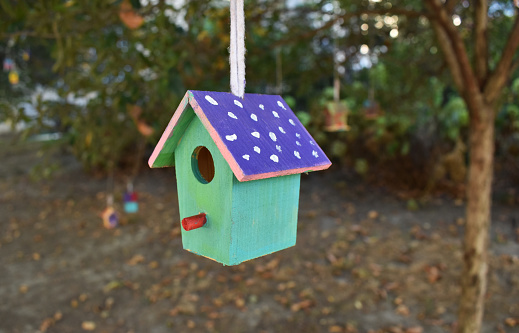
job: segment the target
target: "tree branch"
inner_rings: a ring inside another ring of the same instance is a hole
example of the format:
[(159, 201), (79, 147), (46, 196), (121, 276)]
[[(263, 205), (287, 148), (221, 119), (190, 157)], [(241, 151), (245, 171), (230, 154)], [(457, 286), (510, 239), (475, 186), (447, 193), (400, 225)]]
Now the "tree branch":
[(488, 41), (487, 37), (488, 23), (488, 0), (475, 0), (475, 24), (474, 28), (475, 50), (474, 60), (476, 76), (477, 76), (479, 87), (482, 87), (487, 76), (488, 70)]
[(294, 40), (302, 40), (312, 38), (316, 36), (320, 32), (326, 30), (330, 28), (335, 24), (342, 20), (344, 21), (352, 18), (360, 16), (364, 14), (371, 15), (397, 15), (409, 17), (419, 17), (423, 16), (426, 17), (431, 18), (429, 13), (420, 11), (395, 8), (387, 9), (368, 9), (345, 13), (345, 14), (337, 16), (333, 19), (327, 22), (322, 26), (316, 29), (308, 31), (298, 36), (294, 36), (288, 39), (282, 39), (277, 42), (273, 44), (272, 48), (294, 42)]
[(517, 15), (512, 29), (502, 53), (501, 58), (493, 72), (490, 75), (483, 89), (484, 96), (488, 104), (494, 103), (499, 96), (507, 80), (514, 57), (516, 51), (519, 46), (519, 15)]
[(442, 30), (443, 30), (450, 41), (451, 46), (459, 67), (463, 81), (463, 85), (465, 89), (460, 91), (460, 94), (468, 94), (474, 96), (480, 90), (477, 84), (477, 81), (471, 66), (464, 43), (454, 25), (450, 17), (442, 6), (440, 0), (427, 0), (429, 6)]
[(459, 0), (446, 0), (445, 4), (444, 6), (446, 10), (449, 15), (452, 15), (453, 12), (455, 7), (459, 2)]
[(449, 68), (454, 82), (460, 94), (465, 90), (464, 82), (460, 67), (454, 50), (448, 36), (447, 35), (441, 26), (437, 21), (430, 21), (437, 35), (438, 42), (444, 54), (445, 60)]

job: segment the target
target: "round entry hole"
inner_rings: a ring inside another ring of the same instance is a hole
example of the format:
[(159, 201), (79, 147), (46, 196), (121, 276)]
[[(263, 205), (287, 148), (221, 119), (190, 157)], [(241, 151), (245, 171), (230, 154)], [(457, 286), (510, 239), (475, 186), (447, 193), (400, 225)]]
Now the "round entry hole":
[(192, 166), (193, 172), (198, 181), (204, 184), (208, 184), (213, 180), (215, 173), (214, 161), (210, 152), (206, 147), (198, 146), (194, 151), (192, 155)]

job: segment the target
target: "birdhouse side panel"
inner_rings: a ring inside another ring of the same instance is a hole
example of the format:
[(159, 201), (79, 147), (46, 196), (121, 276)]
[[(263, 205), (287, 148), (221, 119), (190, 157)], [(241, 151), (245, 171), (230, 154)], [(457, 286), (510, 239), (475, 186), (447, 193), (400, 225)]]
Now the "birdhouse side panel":
[[(185, 132), (175, 153), (176, 172), (180, 211), (181, 219), (203, 213), (207, 214), (207, 223), (199, 229), (188, 231), (182, 230), (182, 240), (184, 249), (197, 254), (208, 257), (224, 264), (229, 264), (229, 251), (231, 240), (231, 207), (232, 184), (233, 174), (227, 163), (199, 119), (195, 117)], [(200, 147), (204, 147), (210, 152), (214, 166), (214, 178), (209, 182), (204, 183), (199, 171), (207, 172), (203, 170), (197, 170), (198, 164), (196, 153)]]
[(297, 220), (299, 200), (300, 174), (245, 182), (240, 182), (234, 177), (232, 213), (232, 228), (231, 261), (233, 265), (296, 245)]

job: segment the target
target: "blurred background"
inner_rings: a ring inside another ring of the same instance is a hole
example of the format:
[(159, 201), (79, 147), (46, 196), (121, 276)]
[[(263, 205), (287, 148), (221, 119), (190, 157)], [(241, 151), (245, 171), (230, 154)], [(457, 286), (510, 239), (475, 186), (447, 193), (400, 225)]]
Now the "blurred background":
[[(462, 260), (461, 239), (464, 228), (465, 181), (467, 177), (469, 113), (463, 97), (458, 92), (423, 1), (377, 0), (246, 0), (246, 93), (281, 94), (334, 164), (330, 170), (303, 176), (296, 247), (233, 267), (226, 267), (182, 250), (174, 169), (149, 170), (146, 162), (187, 89), (229, 92), (229, 1), (211, 0), (36, 0), (32, 1), (0, 0), (0, 155), (0, 332), (408, 332), (450, 332), (455, 326)], [(518, 226), (519, 142), (519, 74), (513, 65), (496, 111), (495, 165), (489, 285), (483, 332), (519, 332), (519, 230)], [(492, 68), (499, 61), (517, 12), (511, 1), (489, 1), (488, 18), (489, 62)], [(473, 56), (474, 5), (467, 1), (451, 1), (450, 19)], [(118, 211), (115, 228), (107, 229), (107, 207)], [(129, 201), (139, 202), (137, 212), (124, 209)]]

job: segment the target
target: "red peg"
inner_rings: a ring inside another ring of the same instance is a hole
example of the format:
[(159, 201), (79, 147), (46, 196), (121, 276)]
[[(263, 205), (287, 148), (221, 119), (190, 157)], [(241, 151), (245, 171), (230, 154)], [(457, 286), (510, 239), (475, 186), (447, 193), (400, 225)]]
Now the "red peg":
[(201, 214), (185, 218), (182, 221), (182, 225), (184, 229), (184, 230), (188, 231), (200, 228), (206, 224), (207, 220), (206, 215), (205, 213), (201, 213)]

